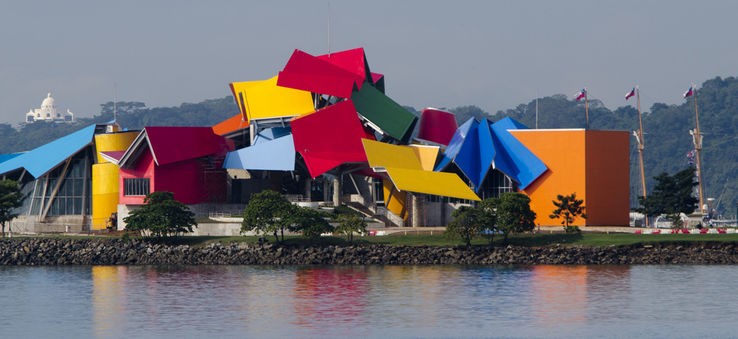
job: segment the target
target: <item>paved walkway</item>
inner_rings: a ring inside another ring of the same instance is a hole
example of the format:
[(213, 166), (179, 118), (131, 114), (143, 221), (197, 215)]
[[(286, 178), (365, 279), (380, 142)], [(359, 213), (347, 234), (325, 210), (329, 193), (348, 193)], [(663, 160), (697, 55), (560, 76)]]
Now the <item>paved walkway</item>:
[[(377, 232), (377, 235), (385, 235), (398, 233), (413, 234), (427, 234), (444, 232), (446, 228), (442, 226), (404, 227), (373, 227), (373, 225), (367, 228)], [(587, 227), (581, 227), (582, 232), (609, 233), (634, 233), (638, 230), (644, 230), (646, 228), (614, 226), (589, 226)], [(558, 233), (563, 232), (563, 228), (560, 226), (549, 226), (540, 228), (540, 233)]]

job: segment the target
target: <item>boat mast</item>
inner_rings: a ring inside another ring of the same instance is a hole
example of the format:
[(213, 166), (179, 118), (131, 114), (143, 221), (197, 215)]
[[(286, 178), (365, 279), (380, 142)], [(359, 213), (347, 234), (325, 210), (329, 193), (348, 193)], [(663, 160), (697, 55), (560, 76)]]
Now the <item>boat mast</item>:
[[(643, 130), (642, 115), (641, 111), (640, 98), (639, 87), (635, 86), (635, 91), (637, 103), (637, 107), (639, 123), (639, 129), (637, 132), (633, 131), (638, 145), (639, 160), (641, 181), (642, 195), (644, 202), (648, 194), (647, 193), (645, 175), (644, 160), (643, 155), (645, 146), (645, 142)], [(648, 217), (644, 217), (644, 224), (647, 228), (649, 226)]]
[(694, 109), (695, 113), (695, 118), (696, 128), (693, 130), (689, 130), (692, 137), (696, 155), (696, 167), (698, 183), (699, 204), (699, 208), (700, 214), (704, 215), (704, 195), (703, 191), (702, 168), (701, 158), (702, 140), (702, 136), (700, 130), (698, 109), (697, 98), (697, 91), (696, 86), (692, 85)]

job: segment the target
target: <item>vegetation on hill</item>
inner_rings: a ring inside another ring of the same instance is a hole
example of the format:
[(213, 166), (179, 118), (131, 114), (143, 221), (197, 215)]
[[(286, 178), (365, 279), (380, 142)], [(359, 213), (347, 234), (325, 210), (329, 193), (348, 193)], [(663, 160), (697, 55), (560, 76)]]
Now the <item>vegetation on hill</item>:
[[(131, 130), (141, 129), (146, 126), (212, 126), (239, 113), (232, 96), (222, 98), (206, 100), (198, 103), (184, 103), (177, 107), (147, 107), (143, 102), (133, 102), (121, 101), (116, 103), (115, 107), (117, 122), (124, 128)], [(76, 122), (71, 124), (47, 122), (41, 122), (22, 124), (17, 130), (9, 124), (0, 124), (0, 154), (27, 151), (69, 134), (91, 124), (102, 124), (113, 120), (114, 112), (113, 102), (108, 102), (101, 105), (100, 113), (90, 118), (78, 118)]]

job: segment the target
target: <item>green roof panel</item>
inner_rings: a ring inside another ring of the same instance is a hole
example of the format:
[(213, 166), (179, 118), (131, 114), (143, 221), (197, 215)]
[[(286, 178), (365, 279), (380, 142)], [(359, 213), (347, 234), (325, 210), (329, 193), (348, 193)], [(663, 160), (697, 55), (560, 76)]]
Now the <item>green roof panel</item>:
[(407, 142), (411, 135), (416, 122), (417, 118), (414, 114), (408, 111), (374, 87), (369, 84), (365, 83), (360, 90), (353, 93), (351, 98), (357, 110), (364, 118), (368, 120), (386, 134), (400, 141)]

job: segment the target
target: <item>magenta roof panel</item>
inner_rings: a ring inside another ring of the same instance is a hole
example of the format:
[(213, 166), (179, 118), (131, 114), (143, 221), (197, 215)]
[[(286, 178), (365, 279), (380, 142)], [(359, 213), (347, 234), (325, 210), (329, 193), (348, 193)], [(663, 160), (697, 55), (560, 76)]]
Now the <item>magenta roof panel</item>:
[[(147, 139), (157, 164), (160, 166), (181, 161), (209, 155), (223, 154), (232, 149), (225, 138), (214, 133), (211, 127), (146, 127), (144, 130)], [(134, 142), (133, 147), (137, 144)]]
[(457, 128), (458, 128), (455, 116), (453, 113), (433, 108), (427, 108), (422, 111), (420, 121), (419, 129), (417, 137), (420, 139), (447, 146), (451, 140)]
[(301, 154), (308, 168), (310, 175), (314, 178), (344, 163), (366, 162), (367, 160), (361, 139), (368, 136), (359, 119), (356, 109), (351, 101), (347, 100), (327, 107), (310, 114), (295, 118), (291, 123), (296, 151)]
[(356, 74), (332, 63), (299, 50), (295, 50), (285, 67), (279, 74), (277, 85), (322, 94), (345, 98), (350, 98), (352, 92), (360, 87), (364, 79)]
[(357, 84), (359, 87), (365, 81), (373, 81), (373, 80), (365, 54), (363, 47), (349, 50), (341, 51), (318, 56), (319, 59), (330, 62), (332, 64), (350, 72), (356, 76)]

